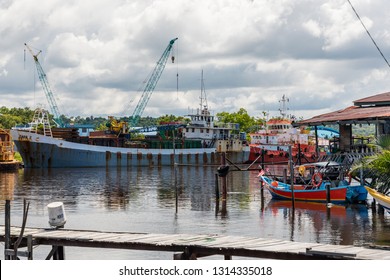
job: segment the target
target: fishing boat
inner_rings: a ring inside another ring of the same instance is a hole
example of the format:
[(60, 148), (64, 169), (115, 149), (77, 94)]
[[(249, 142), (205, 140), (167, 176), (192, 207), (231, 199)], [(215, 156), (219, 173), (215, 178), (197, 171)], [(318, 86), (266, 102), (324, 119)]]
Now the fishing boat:
[[(300, 183), (294, 183), (292, 189), (291, 184), (285, 183), (281, 181), (264, 175), (265, 174), (263, 170), (260, 171), (259, 176), (270, 193), (273, 199), (290, 200), (306, 201), (319, 202), (342, 203), (360, 203), (366, 201), (367, 197), (367, 192), (362, 185), (351, 185), (352, 182), (341, 177), (343, 170), (340, 166), (335, 163), (330, 163), (323, 162), (314, 164), (311, 166), (299, 166), (299, 178), (301, 178)], [(305, 177), (307, 173), (312, 174), (309, 178)], [(310, 171), (308, 168), (314, 167), (317, 169)]]
[[(117, 122), (111, 117), (108, 130), (90, 132), (88, 136), (79, 136), (77, 128), (50, 128), (47, 111), (38, 108), (38, 113), (34, 114), (33, 125), (28, 129), (11, 129), (10, 133), (17, 148), (22, 157), (25, 168), (49, 168), (72, 167), (115, 167), (138, 166), (163, 166), (186, 165), (204, 165), (220, 163), (220, 156), (215, 147), (204, 147), (201, 140), (193, 139), (186, 139), (183, 135), (184, 124), (167, 124), (155, 128), (155, 132), (140, 139), (133, 139), (131, 133), (125, 131), (125, 123)], [(248, 160), (248, 153), (241, 152), (228, 154), (231, 160), (238, 163), (242, 163)]]
[(323, 183), (318, 187), (302, 185), (293, 185), (293, 189), (290, 184), (289, 184), (274, 180), (268, 177), (262, 175), (260, 177), (263, 182), (265, 187), (270, 193), (273, 199), (288, 200), (292, 200), (292, 199), (300, 201), (322, 202), (337, 203), (342, 203), (346, 202), (347, 186), (343, 185), (331, 188), (329, 183)]
[(376, 200), (378, 204), (385, 208), (388, 213), (390, 213), (390, 197), (382, 193), (380, 193), (373, 189), (368, 187), (366, 187), (366, 189), (371, 196)]

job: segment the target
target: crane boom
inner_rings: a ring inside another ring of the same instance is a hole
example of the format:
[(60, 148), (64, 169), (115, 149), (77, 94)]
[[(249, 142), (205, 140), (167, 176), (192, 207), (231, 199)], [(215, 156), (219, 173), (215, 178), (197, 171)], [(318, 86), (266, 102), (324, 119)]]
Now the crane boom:
[(47, 77), (40, 63), (39, 64), (38, 55), (42, 52), (40, 51), (36, 54), (34, 54), (31, 48), (25, 43), (26, 48), (27, 48), (33, 57), (36, 67), (38, 74), (38, 76), (43, 88), (50, 107), (51, 111), (54, 116), (54, 122), (60, 127), (64, 127), (64, 123), (62, 122), (57, 104), (52, 91), (49, 84)]
[(149, 100), (164, 69), (169, 55), (171, 51), (172, 47), (174, 43), (178, 38), (173, 38), (169, 43), (162, 55), (158, 61), (148, 81), (144, 89), (140, 99), (133, 113), (131, 126), (134, 127), (138, 124), (140, 118)]

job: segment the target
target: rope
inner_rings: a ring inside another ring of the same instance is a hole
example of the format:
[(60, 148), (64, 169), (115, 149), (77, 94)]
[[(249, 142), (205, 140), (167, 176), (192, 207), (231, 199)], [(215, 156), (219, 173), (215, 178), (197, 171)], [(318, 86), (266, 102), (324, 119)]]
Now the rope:
[(357, 17), (361, 23), (368, 35), (379, 52), (381, 56), (382, 56), (386, 63), (389, 67), (390, 69), (390, 65), (389, 63), (382, 52), (377, 44), (364, 24), (359, 15), (355, 9), (350, 1), (351, 0), (347, 0), (354, 12)]

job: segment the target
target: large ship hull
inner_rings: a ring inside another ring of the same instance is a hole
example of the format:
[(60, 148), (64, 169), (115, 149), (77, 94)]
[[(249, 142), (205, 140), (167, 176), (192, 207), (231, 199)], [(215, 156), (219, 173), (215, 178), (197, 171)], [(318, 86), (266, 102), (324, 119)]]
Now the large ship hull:
[[(218, 164), (220, 161), (220, 156), (214, 148), (163, 149), (131, 148), (126, 148), (94, 145), (71, 142), (56, 138), (21, 130), (11, 130), (11, 134), (17, 148), (23, 159), (24, 166), (28, 168), (48, 168), (71, 167), (95, 167), (158, 166), (189, 165), (199, 165)], [(234, 162), (243, 162), (247, 161), (249, 154), (248, 152), (243, 152), (232, 155)]]

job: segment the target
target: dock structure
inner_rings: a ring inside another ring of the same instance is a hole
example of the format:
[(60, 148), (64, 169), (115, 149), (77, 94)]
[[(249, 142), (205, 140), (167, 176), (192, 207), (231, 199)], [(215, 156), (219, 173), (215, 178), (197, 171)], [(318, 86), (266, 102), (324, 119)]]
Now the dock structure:
[[(19, 247), (26, 247), (28, 251), (21, 251), (25, 248), (5, 249), (5, 255), (13, 255), (12, 259), (22, 256), (33, 260), (33, 247), (39, 245), (53, 246), (46, 259), (65, 259), (64, 248), (68, 246), (90, 248), (160, 251), (173, 252), (173, 259), (194, 259), (214, 255), (224, 256), (224, 259), (230, 259), (234, 256), (253, 258), (274, 259), (307, 260), (311, 259), (318, 260), (390, 260), (390, 250), (386, 250), (352, 246), (297, 242), (267, 238), (251, 237), (229, 236), (202, 234), (162, 234), (96, 231), (86, 230), (74, 230), (61, 228), (57, 229), (49, 228), (35, 228), (25, 227), (23, 237)], [(21, 229), (20, 227), (11, 227), (11, 241), (19, 237)], [(5, 241), (5, 226), (0, 226), (0, 241)]]

